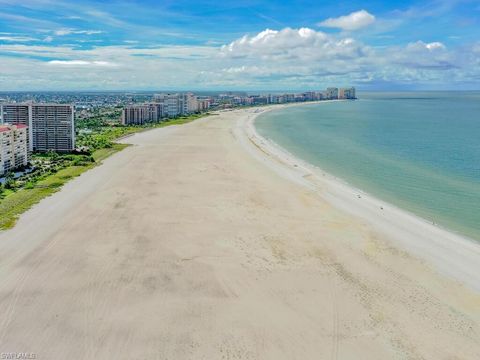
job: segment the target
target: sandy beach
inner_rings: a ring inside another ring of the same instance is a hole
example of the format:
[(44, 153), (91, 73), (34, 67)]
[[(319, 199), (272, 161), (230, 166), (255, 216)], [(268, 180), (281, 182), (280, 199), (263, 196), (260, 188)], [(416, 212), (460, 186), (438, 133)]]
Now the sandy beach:
[(13, 229), (0, 233), (0, 352), (34, 353), (37, 359), (473, 359), (480, 359), (480, 246), (359, 191), (293, 157), (258, 135), (252, 125), (257, 114), (269, 108), (253, 108), (220, 113), (185, 125), (152, 130), (121, 140), (133, 145), (105, 160), (104, 164), (85, 173), (23, 215)]

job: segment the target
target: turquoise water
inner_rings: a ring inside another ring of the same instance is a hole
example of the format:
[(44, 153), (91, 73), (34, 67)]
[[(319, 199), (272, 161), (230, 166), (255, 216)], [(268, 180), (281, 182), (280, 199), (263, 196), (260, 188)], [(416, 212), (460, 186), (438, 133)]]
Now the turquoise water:
[(480, 241), (480, 92), (403, 92), (399, 93), (359, 93), (360, 100), (313, 104), (277, 110), (259, 116), (256, 122), (256, 128), (261, 135), (272, 140), (297, 156), (365, 191), (434, 222)]

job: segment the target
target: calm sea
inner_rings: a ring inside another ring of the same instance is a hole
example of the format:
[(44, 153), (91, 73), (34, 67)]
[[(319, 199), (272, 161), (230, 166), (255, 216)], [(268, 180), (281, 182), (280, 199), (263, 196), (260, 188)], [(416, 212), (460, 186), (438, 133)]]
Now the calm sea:
[(469, 237), (480, 240), (480, 92), (403, 92), (399, 93), (358, 93), (360, 100), (314, 104), (277, 110), (261, 115), (256, 122), (257, 131), (263, 136), (272, 140), (292, 153), (359, 188), (380, 198)]

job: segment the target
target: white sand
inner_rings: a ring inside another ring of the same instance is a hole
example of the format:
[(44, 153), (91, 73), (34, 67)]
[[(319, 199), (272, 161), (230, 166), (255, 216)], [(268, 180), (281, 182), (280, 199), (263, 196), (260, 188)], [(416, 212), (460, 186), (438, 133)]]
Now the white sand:
[(123, 140), (135, 145), (107, 159), (103, 165), (84, 174), (23, 215), (15, 228), (0, 234), (0, 352), (34, 352), (38, 359), (459, 359), (480, 359), (479, 247), (390, 206), (381, 211), (378, 202), (366, 195), (358, 199), (357, 192), (331, 177), (318, 174), (256, 136), (249, 124), (257, 109), (227, 112), (182, 126), (152, 130)]
[[(295, 157), (284, 149), (259, 135), (254, 126), (254, 121), (261, 113), (279, 108), (271, 106), (241, 119), (239, 125), (250, 141), (276, 161), (267, 163), (280, 174), (309, 188), (318, 190), (323, 198), (327, 200), (335, 207), (375, 225), (376, 229), (381, 230), (387, 238), (392, 239), (396, 244), (433, 264), (438, 271), (460, 281), (480, 293), (480, 245), (472, 239), (468, 239), (442, 228), (404, 210), (382, 201), (352, 186), (324, 171)], [(309, 105), (309, 103), (304, 103), (300, 105)]]

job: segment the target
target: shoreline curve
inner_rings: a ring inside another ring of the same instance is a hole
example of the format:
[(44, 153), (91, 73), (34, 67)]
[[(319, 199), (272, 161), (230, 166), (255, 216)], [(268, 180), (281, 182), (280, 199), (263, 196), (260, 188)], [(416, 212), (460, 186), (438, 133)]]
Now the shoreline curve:
[[(272, 161), (267, 165), (284, 177), (316, 192), (336, 208), (361, 219), (373, 225), (403, 249), (432, 264), (437, 271), (466, 285), (476, 291), (480, 291), (480, 244), (474, 240), (441, 226), (432, 224), (427, 220), (416, 214), (380, 199), (369, 193), (355, 187), (343, 179), (335, 176), (308, 162), (293, 155), (287, 150), (269, 139), (265, 138), (258, 133), (255, 127), (255, 122), (258, 116), (266, 112), (281, 109), (277, 106), (267, 106), (250, 113), (246, 118), (240, 119), (237, 127), (254, 147)], [(309, 105), (320, 102), (283, 105), (282, 107)]]

